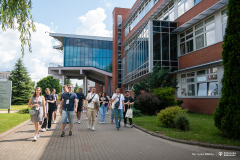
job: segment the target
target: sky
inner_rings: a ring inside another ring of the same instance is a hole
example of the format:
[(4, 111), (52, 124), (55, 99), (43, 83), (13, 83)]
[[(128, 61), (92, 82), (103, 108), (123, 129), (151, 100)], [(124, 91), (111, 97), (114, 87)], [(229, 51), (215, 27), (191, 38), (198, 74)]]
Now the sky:
[[(23, 60), (24, 64), (28, 71), (32, 80), (36, 82), (48, 75), (48, 69), (49, 63), (61, 63), (63, 60), (63, 56), (61, 52), (53, 49), (53, 45), (58, 44), (53, 38), (48, 35), (49, 32), (69, 34), (88, 35), (110, 37), (112, 36), (112, 12), (115, 7), (126, 8), (131, 8), (136, 0), (67, 0), (32, 0), (32, 10), (31, 10), (36, 28), (36, 32), (32, 33), (32, 53), (29, 53), (27, 46), (25, 49), (25, 54)], [(19, 31), (7, 29), (4, 33), (0, 28), (0, 71), (10, 71), (13, 69), (17, 59), (21, 57), (21, 44), (19, 40)], [(81, 85), (83, 81), (72, 80), (73, 84), (77, 83)]]

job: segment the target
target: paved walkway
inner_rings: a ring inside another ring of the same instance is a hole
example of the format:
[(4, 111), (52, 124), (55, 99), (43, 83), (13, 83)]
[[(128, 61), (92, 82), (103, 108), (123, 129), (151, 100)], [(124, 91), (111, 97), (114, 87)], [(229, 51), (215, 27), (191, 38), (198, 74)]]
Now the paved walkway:
[[(110, 115), (106, 115), (106, 124), (99, 124), (99, 116), (96, 120), (96, 131), (87, 130), (87, 121), (83, 113), (81, 124), (76, 124), (76, 115), (74, 121), (73, 136), (68, 136), (68, 129), (65, 137), (60, 137), (61, 131), (61, 123), (53, 124), (51, 131), (42, 132), (40, 138), (35, 142), (32, 141), (34, 133), (34, 125), (30, 122), (3, 138), (0, 142), (0, 159), (3, 160), (15, 159), (20, 160), (46, 159), (53, 160), (57, 159), (69, 160), (78, 159), (83, 160), (88, 159), (99, 160), (97, 159), (108, 160), (115, 160), (119, 159), (124, 160), (136, 160), (140, 159), (147, 160), (176, 160), (191, 160), (210, 159), (208, 160), (225, 159), (240, 159), (240, 152), (236, 152), (237, 157), (225, 157), (217, 155), (220, 152), (234, 152), (232, 151), (226, 151), (218, 149), (213, 149), (196, 146), (182, 144), (169, 141), (149, 135), (135, 128), (123, 127), (118, 131), (115, 130), (115, 124), (110, 124)], [(213, 154), (215, 155), (201, 155), (209, 153)], [(60, 118), (58, 114), (57, 118), (58, 122)]]

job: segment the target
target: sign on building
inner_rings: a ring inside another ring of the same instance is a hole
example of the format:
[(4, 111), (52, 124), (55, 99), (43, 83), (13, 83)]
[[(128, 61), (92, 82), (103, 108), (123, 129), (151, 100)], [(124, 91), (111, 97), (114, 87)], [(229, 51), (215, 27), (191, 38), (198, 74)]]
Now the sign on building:
[(11, 101), (12, 85), (12, 81), (2, 80), (0, 80), (0, 109), (10, 109), (11, 107)]

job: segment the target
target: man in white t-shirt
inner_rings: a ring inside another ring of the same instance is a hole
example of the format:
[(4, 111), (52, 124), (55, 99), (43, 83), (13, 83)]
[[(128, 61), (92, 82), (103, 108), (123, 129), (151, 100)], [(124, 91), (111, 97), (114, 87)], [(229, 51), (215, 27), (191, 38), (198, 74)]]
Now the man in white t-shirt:
[[(122, 126), (120, 124), (123, 117), (123, 112), (125, 112), (124, 99), (124, 98), (123, 94), (120, 93), (120, 89), (118, 88), (116, 88), (116, 92), (117, 93), (113, 94), (112, 98), (112, 102), (116, 103), (115, 104), (115, 121), (117, 130), (120, 130), (118, 129)], [(120, 104), (118, 108), (116, 108), (116, 104), (119, 100)]]
[[(88, 126), (89, 130), (91, 127), (93, 131), (95, 130), (94, 126), (95, 122), (95, 116), (97, 112), (97, 108), (95, 108), (95, 103), (99, 103), (99, 97), (97, 93), (96, 95), (96, 89), (97, 88), (93, 87), (91, 92), (89, 93), (88, 94), (86, 98), (86, 102), (88, 102), (90, 99), (91, 101), (92, 102), (88, 103), (87, 108), (88, 106), (88, 114), (87, 112), (88, 120)], [(92, 124), (91, 122), (92, 119)]]

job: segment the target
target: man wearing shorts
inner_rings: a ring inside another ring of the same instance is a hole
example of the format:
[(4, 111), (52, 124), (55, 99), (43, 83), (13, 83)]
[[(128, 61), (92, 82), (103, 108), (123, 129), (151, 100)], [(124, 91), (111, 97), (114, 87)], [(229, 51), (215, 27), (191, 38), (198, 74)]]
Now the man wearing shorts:
[(83, 104), (85, 97), (83, 93), (82, 94), (82, 89), (80, 88), (78, 89), (79, 93), (77, 93), (78, 108), (77, 109), (77, 120), (78, 118), (77, 122), (78, 124), (82, 123), (80, 121), (81, 115)]
[(69, 136), (72, 136), (73, 121), (74, 115), (74, 111), (76, 114), (78, 106), (77, 99), (77, 98), (76, 94), (72, 92), (73, 87), (70, 83), (68, 86), (68, 92), (63, 94), (63, 95), (59, 111), (62, 112), (61, 120), (62, 126), (62, 132), (61, 137), (63, 137), (65, 136), (65, 132), (64, 132), (67, 121), (67, 116), (69, 119), (69, 123), (70, 127)]

